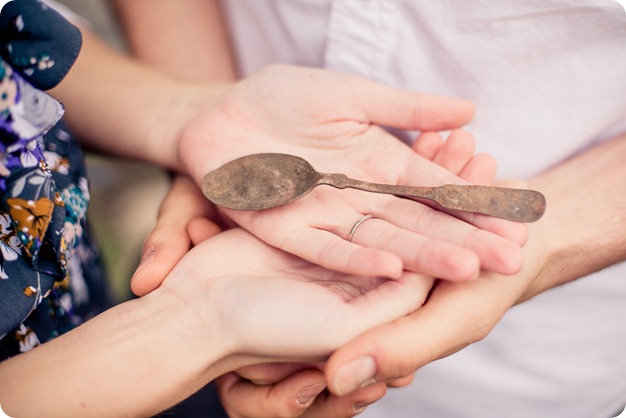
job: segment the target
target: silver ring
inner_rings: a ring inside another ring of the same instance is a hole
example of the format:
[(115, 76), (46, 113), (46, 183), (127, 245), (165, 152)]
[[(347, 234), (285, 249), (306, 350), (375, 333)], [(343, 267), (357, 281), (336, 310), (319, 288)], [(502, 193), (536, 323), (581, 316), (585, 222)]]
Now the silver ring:
[(356, 231), (364, 222), (370, 219), (375, 218), (375, 216), (371, 214), (366, 214), (368, 215), (365, 215), (361, 218), (352, 226), (348, 235), (347, 240), (351, 242)]

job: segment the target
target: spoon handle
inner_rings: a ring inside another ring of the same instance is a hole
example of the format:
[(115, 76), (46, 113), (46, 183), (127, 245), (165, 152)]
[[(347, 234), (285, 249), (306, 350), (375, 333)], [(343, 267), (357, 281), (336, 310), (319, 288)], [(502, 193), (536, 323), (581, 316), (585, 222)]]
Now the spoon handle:
[(539, 192), (532, 190), (472, 185), (458, 185), (448, 184), (436, 187), (417, 187), (372, 183), (350, 178), (342, 174), (322, 174), (318, 184), (326, 184), (340, 189), (351, 188), (371, 192), (389, 194), (413, 199), (418, 198), (430, 200), (447, 209), (470, 212), (474, 212), (504, 219), (520, 222), (534, 222), (541, 218), (545, 210), (546, 204), (545, 197)]

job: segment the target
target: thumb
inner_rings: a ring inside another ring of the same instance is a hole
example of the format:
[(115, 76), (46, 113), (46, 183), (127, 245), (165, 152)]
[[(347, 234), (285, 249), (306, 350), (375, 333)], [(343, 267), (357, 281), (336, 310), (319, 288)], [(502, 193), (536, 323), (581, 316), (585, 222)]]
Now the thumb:
[(462, 284), (440, 281), (434, 289), (425, 305), (411, 314), (395, 321), (375, 328), (361, 335), (332, 354), (327, 364), (326, 371), (330, 391), (337, 395), (344, 395), (364, 386), (377, 382), (385, 382), (408, 375), (428, 363), (447, 356), (485, 337), (522, 292), (523, 283), (512, 280), (506, 283), (507, 290), (503, 292), (501, 277), (484, 277), (479, 280)]
[(171, 228), (165, 229), (157, 224), (155, 228), (146, 239), (140, 263), (133, 275), (131, 279), (130, 286), (134, 294), (138, 296), (143, 296), (158, 288), (165, 278), (182, 257), (188, 252), (191, 246), (189, 237), (186, 232), (186, 227), (175, 229)]
[(474, 106), (472, 102), (464, 99), (424, 94), (388, 87), (370, 80), (356, 76), (350, 76), (346, 80), (369, 119), (371, 123), (400, 129), (432, 131), (448, 130), (460, 127), (468, 123), (474, 115)]
[(131, 289), (138, 296), (142, 296), (156, 289), (182, 257), (189, 251), (192, 245), (218, 232), (219, 228), (207, 218), (210, 206), (199, 192), (198, 187), (189, 179), (180, 175), (174, 178), (171, 188), (161, 204), (156, 225), (146, 239), (143, 249), (140, 264), (131, 279)]
[(270, 385), (257, 385), (239, 377), (236, 373), (230, 373), (218, 378), (216, 382), (223, 405), (230, 416), (247, 417), (262, 417), (273, 416), (298, 417), (311, 405), (316, 397), (325, 389), (326, 385), (323, 372), (316, 369), (305, 369), (276, 384)]

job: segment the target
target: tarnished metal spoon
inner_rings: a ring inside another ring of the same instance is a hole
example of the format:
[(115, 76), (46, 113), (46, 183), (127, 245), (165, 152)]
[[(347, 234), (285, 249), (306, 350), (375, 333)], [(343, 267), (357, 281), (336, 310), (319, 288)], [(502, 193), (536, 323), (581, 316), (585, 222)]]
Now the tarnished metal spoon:
[(521, 222), (532, 222), (540, 219), (545, 210), (545, 198), (541, 193), (531, 190), (471, 185), (446, 185), (435, 187), (416, 187), (373, 183), (352, 179), (343, 174), (318, 173), (306, 160), (293, 155), (270, 153), (249, 155), (236, 159), (209, 173), (203, 179), (201, 185), (203, 193), (213, 203), (226, 208), (238, 210), (263, 210), (286, 204), (302, 197), (319, 185), (329, 185), (340, 189), (351, 188), (372, 192), (389, 194), (409, 198), (430, 200), (447, 209), (479, 213), (505, 219)]

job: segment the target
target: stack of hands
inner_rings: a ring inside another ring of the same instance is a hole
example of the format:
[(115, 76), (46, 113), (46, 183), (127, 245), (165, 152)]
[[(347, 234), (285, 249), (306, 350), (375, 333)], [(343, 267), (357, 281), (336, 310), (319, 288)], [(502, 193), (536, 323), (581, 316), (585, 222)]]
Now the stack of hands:
[[(356, 76), (318, 69), (273, 65), (240, 81), (191, 82), (168, 76), (112, 51), (85, 31), (82, 53), (64, 81), (50, 93), (67, 106), (67, 121), (88, 147), (111, 154), (150, 162), (177, 172), (172, 188), (162, 205), (157, 224), (145, 243), (142, 261), (130, 286), (140, 298), (120, 304), (68, 333), (0, 364), (0, 380), (14, 383), (0, 386), (1, 405), (24, 416), (43, 416), (53, 403), (59, 416), (151, 416), (178, 403), (215, 378), (227, 413), (236, 417), (293, 416), (353, 416), (384, 395), (387, 387), (408, 385), (417, 369), (485, 337), (510, 307), (545, 290), (616, 263), (624, 259), (623, 196), (611, 192), (623, 185), (626, 142), (623, 137), (594, 146), (529, 180), (505, 181), (498, 185), (540, 190), (548, 199), (548, 210), (540, 221), (526, 225), (475, 214), (439, 210), (432, 205), (393, 196), (319, 187), (303, 198), (285, 206), (262, 211), (240, 212), (211, 206), (198, 187), (205, 174), (238, 157), (263, 151), (299, 155), (321, 172), (338, 172), (370, 182), (433, 187), (448, 183), (490, 185), (495, 177), (495, 161), (488, 155), (474, 153), (474, 138), (462, 128), (473, 118), (473, 105), (465, 100), (432, 96), (390, 88)], [(411, 148), (390, 133), (395, 130), (419, 132)], [(595, 204), (608, 202), (599, 217)], [(184, 62), (168, 58), (167, 64)]]
[[(159, 287), (182, 295), (185, 300), (202, 299), (207, 308), (198, 318), (197, 329), (209, 329), (228, 342), (228, 365), (237, 370), (221, 376), (217, 382), (226, 409), (234, 416), (353, 416), (384, 395), (387, 386), (408, 385), (416, 368), (483, 338), (509, 307), (522, 298), (532, 282), (533, 273), (509, 277), (522, 269), (522, 247), (528, 238), (526, 225), (475, 214), (446, 212), (409, 199), (319, 187), (304, 198), (283, 207), (253, 212), (213, 208), (196, 186), (207, 172), (243, 155), (261, 152), (280, 152), (302, 156), (322, 171), (341, 172), (356, 178), (385, 183), (431, 186), (449, 183), (490, 185), (495, 177), (495, 161), (486, 154), (474, 154), (474, 138), (460, 128), (472, 118), (472, 104), (462, 100), (398, 91), (355, 76), (314, 69), (274, 66), (232, 86), (188, 122), (181, 131), (177, 152), (185, 176), (178, 176), (160, 211), (158, 223), (146, 242), (141, 263), (132, 280), (132, 290), (141, 297)], [(421, 131), (412, 148), (401, 142), (382, 127)], [(368, 214), (367, 221), (360, 224), (349, 240), (352, 226)], [(207, 318), (218, 323), (220, 328), (200, 325)], [(438, 133), (444, 130), (452, 130), (446, 140)]]

